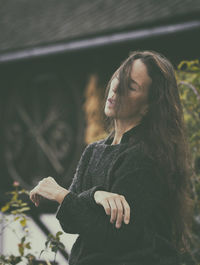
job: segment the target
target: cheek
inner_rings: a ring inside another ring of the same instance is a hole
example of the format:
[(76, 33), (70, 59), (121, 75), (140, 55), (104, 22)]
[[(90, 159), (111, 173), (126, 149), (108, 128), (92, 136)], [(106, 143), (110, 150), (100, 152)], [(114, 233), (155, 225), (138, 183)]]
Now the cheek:
[(129, 99), (128, 103), (127, 101), (127, 106), (129, 106), (128, 108), (131, 112), (131, 110), (134, 111), (138, 111), (136, 110), (140, 111), (141, 108), (146, 104), (147, 104), (147, 98), (143, 96), (138, 96), (140, 95), (136, 96), (135, 96)]

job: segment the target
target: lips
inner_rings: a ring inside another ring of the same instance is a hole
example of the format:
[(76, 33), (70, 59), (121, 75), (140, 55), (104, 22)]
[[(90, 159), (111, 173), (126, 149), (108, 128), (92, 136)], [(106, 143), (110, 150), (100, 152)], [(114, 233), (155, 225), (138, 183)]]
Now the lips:
[(108, 101), (113, 104), (115, 103), (115, 100), (111, 98), (109, 98)]

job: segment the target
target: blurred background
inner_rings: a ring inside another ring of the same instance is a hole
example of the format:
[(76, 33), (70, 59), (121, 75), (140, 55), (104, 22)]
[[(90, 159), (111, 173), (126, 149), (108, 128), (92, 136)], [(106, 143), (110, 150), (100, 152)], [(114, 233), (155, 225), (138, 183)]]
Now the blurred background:
[[(131, 51), (144, 49), (158, 51), (168, 57), (177, 69), (181, 62), (198, 60), (200, 56), (200, 0), (124, 0), (120, 1), (108, 0), (83, 1), (77, 0), (60, 1), (52, 0), (33, 1), (19, 0), (0, 0), (0, 142), (0, 176), (1, 180), (0, 189), (0, 203), (2, 208), (7, 202), (8, 198), (5, 192), (22, 188), (29, 191), (44, 177), (53, 176), (59, 184), (67, 188), (71, 183), (77, 164), (86, 145), (107, 135), (103, 121), (104, 117), (102, 107), (106, 85), (112, 74)], [(52, 202), (45, 202), (38, 208), (30, 204), (30, 209), (27, 213), (30, 225), (29, 232), (32, 236), (30, 248), (25, 247), (25, 251), (40, 252), (49, 233), (55, 234), (60, 228), (54, 214), (58, 205)], [(190, 65), (185, 63), (186, 74), (182, 67), (176, 76), (181, 83), (186, 111), (191, 98), (185, 91), (192, 91), (188, 87), (188, 73), (194, 71), (197, 76), (195, 80), (189, 76), (191, 82), (195, 81), (196, 97), (190, 105), (197, 108), (189, 112), (197, 113), (195, 119), (189, 118), (188, 136), (191, 140), (191, 146), (194, 151), (194, 164), (199, 175), (200, 160), (199, 141), (200, 135), (194, 139), (194, 132), (199, 131), (198, 100), (200, 79), (198, 66), (189, 69)], [(7, 222), (4, 217), (11, 218), (4, 207), (1, 213), (1, 225), (0, 254), (20, 256), (19, 247), (18, 243), (28, 224), (18, 226), (14, 220), (15, 230), (20, 235), (16, 236), (3, 223)], [(49, 252), (47, 256), (52, 264), (68, 264), (67, 259), (72, 245), (77, 236), (64, 234), (62, 238), (66, 249), (58, 253), (55, 263)], [(47, 264), (45, 260), (44, 254), (41, 258), (41, 264)], [(24, 194), (25, 203), (30, 203)], [(199, 223), (199, 211), (196, 219)], [(27, 264), (22, 262), (12, 264)]]

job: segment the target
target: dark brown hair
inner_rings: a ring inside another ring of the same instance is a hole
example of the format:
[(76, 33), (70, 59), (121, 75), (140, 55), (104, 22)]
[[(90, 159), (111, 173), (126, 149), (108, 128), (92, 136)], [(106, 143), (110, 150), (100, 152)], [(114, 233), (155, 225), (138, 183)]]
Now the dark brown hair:
[[(191, 197), (191, 187), (190, 178), (192, 174), (190, 167), (189, 150), (185, 134), (185, 130), (182, 107), (173, 66), (165, 56), (154, 51), (133, 51), (130, 55), (115, 72), (108, 83), (105, 95), (104, 108), (109, 91), (111, 82), (116, 75), (119, 77), (119, 84), (117, 88), (117, 93), (121, 96), (127, 94), (129, 83), (131, 70), (134, 60), (139, 59), (145, 64), (149, 76), (152, 80), (148, 93), (148, 111), (141, 121), (144, 130), (145, 136), (146, 151), (157, 161), (158, 168), (166, 174), (160, 176), (165, 183), (168, 190), (169, 195), (165, 202), (165, 206), (169, 220), (173, 233), (172, 241), (175, 247), (180, 251), (189, 251), (189, 240), (192, 239), (190, 233), (193, 215), (193, 201)], [(114, 120), (106, 116), (107, 128), (109, 130), (114, 128)], [(117, 97), (118, 110), (120, 110), (120, 97)]]

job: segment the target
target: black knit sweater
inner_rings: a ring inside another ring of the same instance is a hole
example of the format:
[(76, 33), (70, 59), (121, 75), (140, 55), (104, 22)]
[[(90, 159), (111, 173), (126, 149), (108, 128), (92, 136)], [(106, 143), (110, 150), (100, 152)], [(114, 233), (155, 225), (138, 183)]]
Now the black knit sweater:
[[(57, 210), (56, 216), (65, 232), (79, 235), (71, 250), (69, 261), (69, 265), (151, 265), (176, 265), (180, 264), (180, 256), (170, 241), (171, 235), (168, 219), (162, 204), (163, 200), (166, 195), (165, 187), (161, 182), (155, 162), (142, 151), (140, 138), (141, 132), (141, 125), (137, 125), (124, 133), (120, 143), (115, 145), (111, 145), (113, 138), (113, 132), (106, 138), (87, 145), (79, 161), (72, 183), (68, 189), (70, 191), (65, 197), (62, 203)], [(130, 206), (131, 212), (129, 225), (123, 222), (120, 228), (115, 227), (116, 222), (110, 224), (110, 215), (106, 215), (104, 207), (95, 203), (94, 196), (95, 190), (103, 190), (119, 194), (124, 195)], [(135, 142), (130, 144), (130, 139), (138, 139)]]

